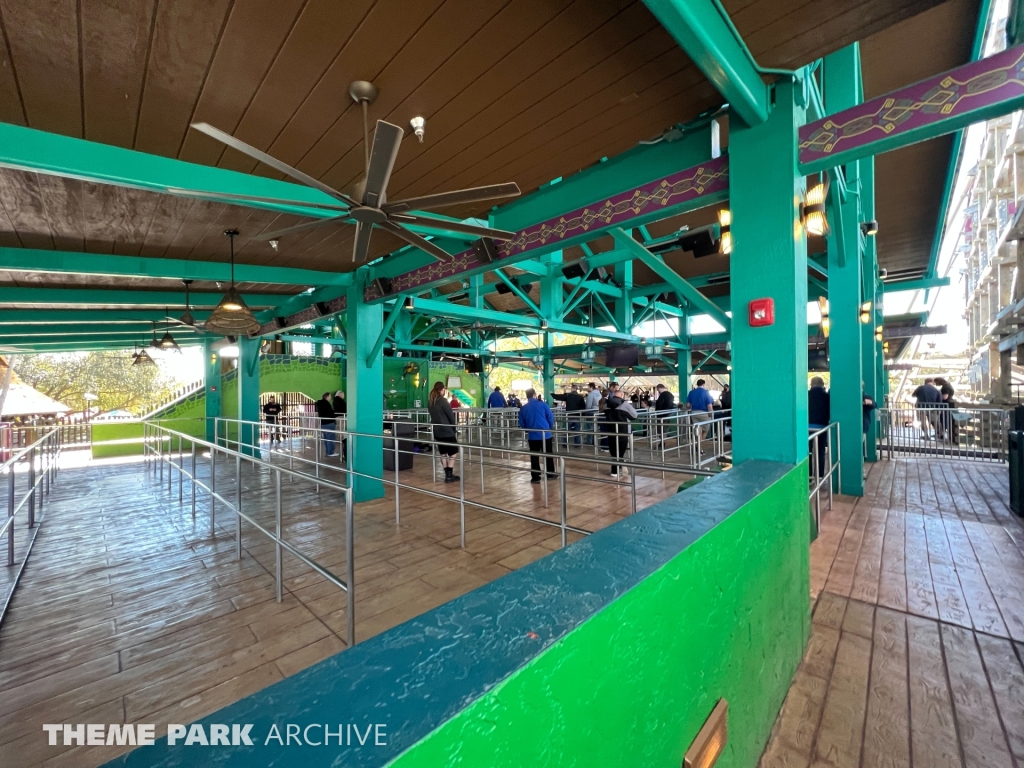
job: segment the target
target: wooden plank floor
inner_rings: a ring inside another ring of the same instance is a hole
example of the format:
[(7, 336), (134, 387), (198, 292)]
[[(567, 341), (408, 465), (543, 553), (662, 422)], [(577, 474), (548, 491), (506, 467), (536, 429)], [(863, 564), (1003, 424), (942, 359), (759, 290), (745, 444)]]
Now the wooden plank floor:
[(823, 520), (821, 534), (811, 548), (812, 630), (809, 645), (760, 764), (764, 768), (910, 768), (1024, 766), (1024, 526), (1008, 510), (1008, 482), (1006, 465), (908, 458), (871, 464), (863, 499), (842, 499)]
[[(140, 463), (92, 463), (62, 470), (47, 501), (45, 521), (0, 633), (0, 766), (97, 765), (125, 750), (117, 747), (48, 747), (42, 723), (187, 723), (345, 649), (346, 594), (286, 552), (283, 602), (274, 600), (274, 547), (249, 525), (243, 530), (243, 559), (235, 560), (235, 516), (218, 505), (216, 536), (209, 536), (208, 498), (202, 495), (193, 521), (188, 482), (179, 505), (177, 475), (170, 490)], [(355, 566), (357, 640), (363, 640), (535, 560), (561, 546), (559, 529), (469, 507), (466, 512), (467, 547), (460, 548), (458, 503), (403, 490), (401, 525), (395, 524), (391, 489), (384, 500), (356, 505)], [(345, 574), (344, 517), (340, 494), (285, 479), (282, 485), (283, 528), (288, 541), (337, 574)], [(530, 484), (524, 470), (487, 467), (485, 491), (480, 492), (478, 468), (467, 483), (467, 497), (554, 520), (560, 517), (557, 482), (551, 485), (546, 509), (541, 488)], [(569, 524), (594, 530), (622, 518), (630, 509), (631, 486), (602, 484), (581, 465), (566, 487)], [(275, 496), (270, 476), (250, 470), (243, 472), (243, 509), (272, 530)], [(683, 477), (652, 473), (635, 479), (639, 509), (671, 494)], [(457, 495), (459, 487), (432, 482), (429, 459), (422, 457), (403, 480)], [(216, 470), (218, 492), (233, 499), (232, 467), (221, 461)], [(199, 459), (200, 475), (208, 479), (210, 465)], [(288, 454), (275, 452), (273, 461), (285, 466)]]

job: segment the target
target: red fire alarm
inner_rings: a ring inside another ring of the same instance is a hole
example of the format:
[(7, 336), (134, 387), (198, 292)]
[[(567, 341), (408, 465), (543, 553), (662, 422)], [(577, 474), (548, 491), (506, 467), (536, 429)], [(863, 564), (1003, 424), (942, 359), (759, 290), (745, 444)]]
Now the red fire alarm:
[(774, 302), (772, 298), (754, 299), (749, 304), (749, 325), (753, 327), (771, 326), (774, 322)]

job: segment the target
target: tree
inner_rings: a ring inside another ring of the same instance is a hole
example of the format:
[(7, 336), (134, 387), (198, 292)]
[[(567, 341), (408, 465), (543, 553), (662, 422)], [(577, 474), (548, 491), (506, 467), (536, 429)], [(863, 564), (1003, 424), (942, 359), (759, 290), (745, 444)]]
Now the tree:
[(173, 386), (155, 365), (133, 365), (133, 359), (127, 352), (117, 351), (57, 353), (19, 356), (15, 361), (14, 372), (21, 380), (50, 397), (78, 411), (83, 411), (87, 407), (86, 392), (99, 396), (93, 404), (101, 412), (123, 409), (140, 416), (146, 413), (151, 405), (160, 401), (171, 393)]

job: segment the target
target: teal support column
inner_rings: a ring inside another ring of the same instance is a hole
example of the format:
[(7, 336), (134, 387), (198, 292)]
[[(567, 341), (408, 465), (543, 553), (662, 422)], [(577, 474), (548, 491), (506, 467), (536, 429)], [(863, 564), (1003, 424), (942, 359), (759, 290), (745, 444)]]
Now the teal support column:
[(632, 301), (630, 293), (633, 287), (633, 262), (630, 260), (617, 263), (614, 268), (616, 282), (623, 288), (623, 297), (616, 300), (614, 310), (616, 323), (621, 333), (631, 333), (634, 319)]
[[(862, 261), (862, 281), (864, 300), (872, 302), (872, 321), (861, 326), (862, 369), (865, 393), (873, 398), (880, 407), (884, 405), (885, 399), (882, 343), (875, 341), (875, 328), (882, 324), (882, 306), (883, 296), (878, 275), (876, 243), (873, 235), (866, 238)], [(862, 215), (865, 220), (873, 220), (875, 216), (874, 201), (874, 158), (859, 160)], [(869, 427), (866, 439), (866, 459), (870, 462), (877, 461), (877, 417), (869, 420)]]
[[(259, 353), (262, 339), (239, 338), (237, 343), (239, 348), (237, 385), (238, 405), (238, 418), (244, 422), (259, 422), (260, 416)], [(259, 427), (253, 424), (242, 424), (239, 433), (240, 452), (253, 456), (260, 456), (259, 435)]]
[(204, 342), (205, 411), (206, 421), (206, 439), (209, 443), (216, 439), (214, 419), (222, 415), (221, 404), (221, 361), (219, 352), (213, 349), (214, 338), (206, 338)]
[[(751, 459), (764, 459), (797, 464), (806, 460), (808, 448), (807, 415), (807, 261), (805, 232), (800, 220), (800, 206), (804, 192), (804, 179), (797, 173), (797, 131), (804, 119), (804, 108), (796, 103), (799, 85), (782, 78), (775, 86), (775, 105), (767, 122), (753, 128), (737, 124), (730, 130), (730, 201), (734, 242), (731, 263), (733, 419), (733, 452), (736, 463)], [(750, 301), (771, 298), (774, 303), (774, 323), (765, 327), (751, 327), (747, 314)]]
[(678, 393), (677, 402), (684, 402), (690, 389), (690, 384), (692, 361), (692, 355), (689, 349), (684, 350), (679, 350), (678, 355), (677, 375), (679, 392)]
[[(840, 438), (838, 446), (833, 446), (833, 458), (840, 456), (841, 466), (839, 492), (856, 496), (863, 496), (862, 409), (863, 356), (862, 352), (863, 324), (858, 320), (862, 299), (862, 271), (859, 195), (848, 194), (842, 202), (836, 184), (830, 189), (829, 214), (832, 219), (832, 231), (828, 239), (828, 296), (830, 308), (831, 330), (829, 346), (831, 419), (839, 424)], [(862, 102), (861, 73), (859, 45), (854, 43), (824, 58), (823, 64), (825, 105), (828, 112), (839, 112)], [(859, 161), (854, 160), (845, 166), (847, 188), (856, 191), (860, 177)]]
[[(549, 273), (540, 279), (540, 293), (538, 306), (543, 320), (550, 322), (559, 322), (563, 319), (560, 310), (563, 294), (561, 267), (563, 256), (561, 250), (540, 258), (547, 267)], [(542, 385), (544, 398), (550, 405), (554, 406), (555, 378), (552, 352), (554, 345), (554, 334), (545, 330), (541, 335), (544, 361), (542, 371)]]
[(361, 475), (353, 477), (354, 501), (365, 501), (384, 497), (384, 486), (377, 478), (383, 478), (383, 443), (381, 439), (364, 435), (381, 435), (383, 431), (383, 355), (381, 350), (372, 358), (368, 359), (384, 326), (383, 304), (364, 304), (363, 299), (363, 282), (361, 274), (347, 293), (346, 326), (347, 429), (365, 436), (350, 438), (347, 453), (350, 467)]

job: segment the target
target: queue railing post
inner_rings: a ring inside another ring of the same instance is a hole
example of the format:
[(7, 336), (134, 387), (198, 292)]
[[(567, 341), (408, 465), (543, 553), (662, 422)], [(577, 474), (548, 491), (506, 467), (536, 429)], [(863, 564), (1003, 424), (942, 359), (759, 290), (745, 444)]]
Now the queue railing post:
[(464, 460), (464, 450), (460, 445), (459, 450), (459, 483), (460, 505), (460, 525), (461, 545), (464, 550), (465, 547), (466, 534), (465, 521), (465, 483)]
[(400, 524), (400, 461), (398, 432), (397, 421), (394, 421), (392, 426), (394, 453), (394, 467), (395, 483), (394, 487), (395, 499), (395, 522), (396, 526)]
[(178, 438), (178, 463), (179, 493), (179, 505), (183, 503), (183, 495), (184, 463), (182, 436), (179, 433)]
[(191, 515), (194, 522), (196, 516), (196, 497), (197, 475), (197, 443), (193, 440), (191, 444)]
[(212, 539), (215, 535), (215, 519), (216, 491), (216, 462), (217, 444), (215, 439), (210, 450), (210, 535)]
[(35, 448), (30, 448), (28, 456), (28, 528), (35, 528), (36, 501), (36, 490), (35, 477), (36, 473), (35, 466)]
[(561, 542), (561, 546), (565, 547), (567, 543), (567, 510), (566, 487), (566, 459), (563, 455), (560, 459), (560, 477), (559, 481), (560, 501)]
[(242, 481), (241, 456), (236, 456), (236, 536), (236, 559), (241, 560), (242, 538), (242, 518), (241, 514), (242, 506)]
[(15, 464), (13, 461), (8, 468), (8, 516), (7, 547), (8, 551), (7, 566), (14, 566), (14, 524), (13, 520), (15, 507)]
[[(347, 558), (346, 567), (346, 616), (347, 642), (350, 648), (355, 644), (355, 607), (354, 584), (354, 518), (353, 489), (351, 481), (349, 486), (345, 493), (345, 519)], [(349, 472), (350, 481), (352, 476)]]
[(282, 547), (280, 541), (282, 537), (282, 506), (281, 473), (279, 469), (275, 472), (275, 529), (277, 540), (275, 543), (275, 575), (276, 597), (277, 602), (281, 603), (283, 589), (282, 580)]

